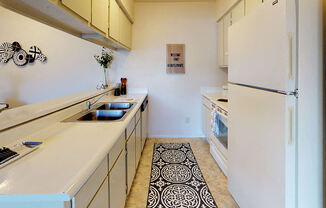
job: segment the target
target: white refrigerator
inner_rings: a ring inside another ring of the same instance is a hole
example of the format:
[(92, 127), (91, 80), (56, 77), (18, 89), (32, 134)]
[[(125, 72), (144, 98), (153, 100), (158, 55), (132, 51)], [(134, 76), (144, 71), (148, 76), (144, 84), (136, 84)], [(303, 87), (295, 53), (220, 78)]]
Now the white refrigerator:
[(296, 9), (296, 0), (266, 0), (260, 7), (229, 28), (229, 71), (228, 75), (229, 87), (229, 131), (228, 140), (229, 144), (228, 155), (228, 181), (229, 191), (241, 208), (288, 208), (296, 206), (297, 190), (296, 140), (297, 110), (297, 86)]

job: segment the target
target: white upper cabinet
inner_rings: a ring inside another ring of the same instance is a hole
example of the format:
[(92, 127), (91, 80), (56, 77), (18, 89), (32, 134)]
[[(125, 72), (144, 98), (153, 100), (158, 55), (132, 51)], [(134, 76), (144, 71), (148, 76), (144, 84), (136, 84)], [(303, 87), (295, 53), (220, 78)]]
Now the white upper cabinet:
[(217, 20), (218, 20), (227, 13), (230, 8), (234, 6), (234, 4), (236, 4), (238, 0), (216, 0), (216, 6)]
[(118, 3), (125, 14), (131, 22), (134, 22), (134, 0), (116, 0), (117, 2)]
[(218, 63), (219, 67), (222, 67), (224, 64), (224, 31), (224, 23), (222, 18), (217, 24), (218, 24), (217, 33), (217, 47)]
[(72, 0), (62, 0), (62, 4), (64, 5), (76, 13), (83, 18), (88, 21), (91, 21), (91, 0), (78, 0), (80, 1)]
[(241, 0), (231, 11), (231, 16), (232, 24), (236, 23), (238, 21), (245, 16), (245, 0)]
[(108, 24), (109, 18), (109, 0), (92, 0), (92, 19), (91, 24), (95, 27), (103, 32), (103, 33), (108, 34), (109, 22)]
[(119, 40), (121, 43), (129, 48), (131, 48), (131, 41), (132, 43), (131, 36), (131, 32), (132, 25), (128, 18), (127, 17), (120, 8), (119, 15), (120, 15), (119, 20), (119, 29), (120, 33)]
[(231, 13), (228, 13), (228, 14), (224, 16), (223, 21), (223, 25), (224, 29), (223, 30), (224, 34), (223, 36), (224, 38), (223, 43), (224, 41), (223, 45), (224, 51), (223, 64), (224, 66), (228, 66), (228, 29), (231, 25)]
[(229, 37), (228, 30), (231, 25), (237, 22), (246, 15), (262, 4), (262, 0), (242, 0), (238, 2), (234, 1), (230, 1), (228, 4), (222, 0), (217, 0), (217, 8), (219, 8), (217, 11), (218, 17), (222, 11), (219, 7), (226, 9), (218, 21), (217, 45), (218, 59), (218, 65), (220, 68), (224, 68), (228, 67), (228, 61), (229, 53), (228, 51), (229, 45), (228, 41)]
[(119, 18), (120, 20), (120, 9), (116, 1), (114, 0), (110, 0), (110, 7), (109, 24), (109, 36), (114, 39), (114, 40), (119, 41), (120, 37)]
[(263, 0), (245, 0), (245, 13), (248, 14), (258, 7), (263, 3)]

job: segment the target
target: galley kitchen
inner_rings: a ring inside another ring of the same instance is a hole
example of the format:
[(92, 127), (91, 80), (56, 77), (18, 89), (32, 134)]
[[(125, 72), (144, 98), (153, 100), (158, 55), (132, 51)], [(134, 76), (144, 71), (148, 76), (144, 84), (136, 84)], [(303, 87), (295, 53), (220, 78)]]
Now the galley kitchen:
[(325, 203), (323, 197), (323, 102), (324, 98), (323, 75), (323, 21), (323, 0), (72, 0), (0, 0), (0, 207), (9, 208), (322, 208)]

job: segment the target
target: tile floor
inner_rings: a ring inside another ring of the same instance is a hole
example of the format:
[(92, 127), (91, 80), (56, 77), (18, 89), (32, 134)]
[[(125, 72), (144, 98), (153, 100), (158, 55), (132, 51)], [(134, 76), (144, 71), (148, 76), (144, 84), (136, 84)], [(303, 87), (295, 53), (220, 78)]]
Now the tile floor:
[(154, 143), (159, 142), (189, 142), (194, 153), (197, 161), (205, 179), (214, 198), (217, 204), (218, 208), (238, 208), (232, 197), (229, 193), (227, 189), (227, 179), (221, 171), (215, 161), (212, 157), (209, 152), (209, 145), (204, 139), (198, 138), (187, 139), (173, 138), (165, 139), (154, 138), (150, 139), (147, 139), (138, 168), (129, 196), (127, 200), (125, 208), (146, 208), (147, 200), (148, 189), (149, 185), (151, 168), (153, 149)]

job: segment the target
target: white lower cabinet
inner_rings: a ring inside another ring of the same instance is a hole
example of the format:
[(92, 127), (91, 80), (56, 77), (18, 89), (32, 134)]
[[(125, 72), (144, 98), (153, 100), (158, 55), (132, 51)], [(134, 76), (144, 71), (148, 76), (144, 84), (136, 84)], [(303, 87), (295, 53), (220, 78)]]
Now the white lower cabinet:
[(124, 148), (117, 160), (109, 174), (110, 200), (110, 208), (124, 208), (126, 199), (126, 164), (125, 155), (125, 151)]
[(128, 140), (126, 145), (127, 149), (127, 185), (128, 189), (127, 193), (129, 194), (135, 174), (136, 170), (136, 136), (135, 131), (133, 131)]
[(107, 176), (108, 172), (108, 159), (109, 158), (105, 157), (95, 171), (89, 178), (86, 183), (85, 183), (74, 197), (73, 201), (72, 202), (73, 208), (83, 208), (88, 207), (94, 197), (99, 189), (101, 185)]
[(91, 202), (87, 208), (109, 208), (109, 186), (108, 177), (106, 177), (102, 185)]
[(207, 106), (203, 104), (202, 107), (202, 128), (203, 132), (207, 139), (209, 137), (209, 133), (211, 128), (210, 121), (211, 117), (210, 119), (210, 110)]
[(129, 123), (124, 132), (120, 136), (118, 140), (114, 143), (112, 148), (106, 157), (102, 161), (93, 174), (92, 174), (74, 197), (72, 201), (72, 208), (124, 208), (127, 196), (129, 194), (140, 158), (143, 146), (142, 131), (142, 120), (140, 111), (138, 111), (134, 118)]
[(136, 126), (136, 169), (137, 169), (141, 155), (142, 151), (142, 145), (141, 128), (141, 120), (139, 120)]

